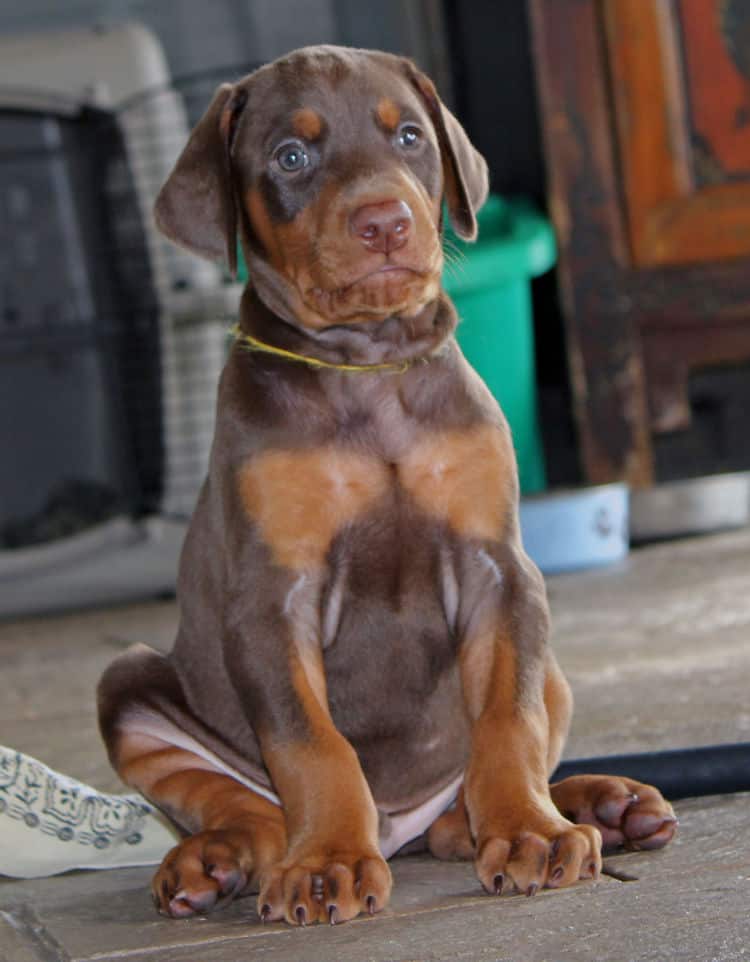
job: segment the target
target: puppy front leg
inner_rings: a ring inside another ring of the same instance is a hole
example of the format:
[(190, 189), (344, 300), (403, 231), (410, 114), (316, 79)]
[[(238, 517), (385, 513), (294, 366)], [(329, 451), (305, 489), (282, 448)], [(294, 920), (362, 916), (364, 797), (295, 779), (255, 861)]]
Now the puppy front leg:
[(390, 896), (391, 873), (378, 848), (378, 815), (354, 749), (332, 724), (325, 702), (317, 700), (303, 675), (297, 682), (309, 725), (308, 733), (300, 737), (289, 738), (278, 732), (261, 735), (261, 744), (267, 766), (284, 806), (289, 836), (289, 847), (285, 858), (262, 880), (259, 901), (261, 910), (268, 905), (270, 917), (285, 917), (288, 922), (301, 924), (318, 919), (334, 922), (353, 918), (363, 910), (372, 914), (385, 906)]
[(497, 574), (491, 586), (484, 588), (469, 620), (460, 655), (463, 690), (472, 725), (471, 754), (465, 777), (465, 799), (470, 829), (476, 845), (476, 871), (484, 887), (491, 894), (515, 889), (530, 896), (546, 885), (552, 887), (568, 885), (582, 878), (597, 878), (601, 867), (601, 834), (591, 825), (574, 826), (557, 811), (549, 792), (550, 721), (544, 701), (547, 610), (542, 578), (521, 550), (496, 549), (496, 559), (483, 551), (483, 556)]
[[(248, 688), (253, 692), (251, 719), (260, 743), (264, 761), (283, 806), (288, 838), (287, 854), (261, 878), (258, 905), (262, 918), (283, 919), (300, 926), (317, 920), (335, 922), (351, 919), (362, 911), (372, 914), (385, 907), (391, 892), (391, 873), (378, 848), (378, 813), (354, 749), (334, 726), (328, 707), (321, 651), (315, 643), (296, 643), (290, 637), (285, 656), (276, 651), (272, 675), (261, 682), (256, 674)], [(265, 655), (256, 645), (253, 650), (253, 663)]]

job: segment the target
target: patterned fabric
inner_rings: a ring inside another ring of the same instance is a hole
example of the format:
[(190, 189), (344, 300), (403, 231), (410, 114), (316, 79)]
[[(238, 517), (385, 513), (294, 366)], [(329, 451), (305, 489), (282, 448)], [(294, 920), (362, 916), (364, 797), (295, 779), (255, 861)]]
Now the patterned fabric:
[(52, 875), (76, 868), (108, 868), (155, 864), (179, 839), (178, 831), (139, 795), (109, 795), (54, 771), (35, 759), (0, 745), (0, 874), (16, 878), (31, 878)]

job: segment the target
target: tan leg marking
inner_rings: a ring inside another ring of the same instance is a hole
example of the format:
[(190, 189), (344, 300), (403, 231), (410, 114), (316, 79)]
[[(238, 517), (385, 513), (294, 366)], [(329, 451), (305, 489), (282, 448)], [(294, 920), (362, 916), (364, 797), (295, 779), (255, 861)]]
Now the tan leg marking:
[(289, 832), (289, 848), (285, 857), (264, 877), (258, 902), (269, 918), (284, 918), (294, 925), (318, 921), (345, 921), (364, 911), (372, 914), (382, 909), (388, 902), (392, 885), (390, 871), (378, 849), (378, 819), (373, 800), (353, 748), (332, 728), (319, 731), (305, 743), (278, 745), (277, 750), (269, 752), (269, 766), (275, 786), (283, 799)]
[(345, 921), (364, 911), (373, 913), (383, 908), (390, 897), (391, 874), (378, 849), (378, 814), (354, 749), (333, 725), (325, 696), (325, 680), (321, 651), (311, 649), (305, 661), (293, 654), (290, 673), (297, 696), (307, 718), (310, 735), (301, 742), (259, 732), (266, 762), (274, 785), (284, 805), (289, 842), (287, 855), (263, 877), (259, 899), (260, 910), (269, 918), (284, 918), (293, 925), (317, 921)]
[[(547, 770), (549, 774), (557, 767), (569, 728), (572, 706), (572, 698), (568, 684), (553, 654), (548, 652), (545, 678), (544, 697), (549, 729), (547, 760)], [(469, 859), (475, 856), (474, 840), (470, 831), (463, 787), (458, 795), (454, 809), (445, 813), (433, 823), (428, 834), (428, 843), (431, 853), (441, 859)], [(489, 636), (485, 636), (484, 642), (469, 648), (463, 656), (462, 670), (466, 676), (465, 693), (472, 712), (476, 717), (486, 696), (488, 680), (492, 673), (492, 646), (489, 642)], [(511, 697), (512, 693), (508, 684), (502, 694), (502, 698)]]
[[(575, 824), (594, 826), (601, 834), (605, 849), (625, 848), (632, 850), (655, 849), (667, 845), (675, 836), (678, 826), (672, 807), (655, 788), (624, 777), (604, 775), (584, 775), (571, 777), (550, 786), (550, 798), (561, 815)], [(572, 698), (569, 686), (554, 656), (548, 651), (545, 680), (544, 699), (548, 722), (547, 770), (550, 775), (559, 763), (572, 714)], [(453, 810), (444, 814), (429, 828), (428, 839), (430, 850), (437, 857), (445, 859), (467, 859), (475, 856), (474, 845), (462, 791)], [(558, 848), (556, 864), (547, 869), (548, 884), (561, 885), (575, 878), (567, 878)], [(471, 672), (481, 670), (481, 662), (476, 659), (470, 666)], [(568, 850), (575, 856), (577, 847)], [(475, 686), (475, 692), (484, 686)]]
[(544, 700), (548, 719), (549, 735), (547, 766), (547, 775), (550, 777), (560, 762), (569, 731), (573, 710), (573, 696), (569, 685), (553, 653), (549, 649), (547, 653), (544, 692)]
[[(572, 698), (569, 687), (552, 653), (548, 651), (544, 693), (544, 698), (549, 728), (547, 772), (551, 773), (557, 767), (568, 731), (572, 709)], [(463, 787), (457, 798), (455, 809), (445, 813), (433, 823), (428, 834), (428, 843), (431, 853), (440, 859), (469, 859), (475, 856), (474, 840), (470, 831)], [(462, 670), (466, 677), (465, 695), (475, 717), (487, 695), (487, 686), (492, 673), (492, 645), (487, 634), (481, 643), (469, 647), (463, 656)], [(508, 681), (501, 695), (503, 699), (513, 696), (509, 686), (513, 674), (505, 672)]]
[[(599, 832), (592, 826), (574, 826), (560, 815), (549, 795), (548, 774), (551, 738), (549, 713), (541, 692), (538, 702), (518, 697), (516, 651), (513, 643), (495, 632), (480, 632), (467, 646), (461, 665), (468, 710), (474, 721), (471, 753), (464, 784), (469, 827), (476, 846), (476, 870), (486, 891), (500, 893), (509, 887), (531, 895), (544, 886), (556, 887), (569, 884), (581, 877), (597, 877), (601, 864)], [(478, 682), (476, 671), (484, 665), (485, 676)]]

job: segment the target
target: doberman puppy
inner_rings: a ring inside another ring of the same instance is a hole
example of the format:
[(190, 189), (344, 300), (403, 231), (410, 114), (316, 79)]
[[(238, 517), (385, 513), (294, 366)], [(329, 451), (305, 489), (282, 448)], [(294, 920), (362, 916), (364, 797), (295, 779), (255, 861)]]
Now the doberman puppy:
[(171, 655), (136, 645), (106, 671), (99, 688), (100, 723), (115, 770), (189, 833), (164, 859), (152, 886), (157, 908), (175, 918), (203, 912), (244, 892), (257, 891), (260, 917), (297, 924), (344, 920), (385, 907), (392, 887), (387, 858), (420, 835), (439, 858), (471, 858), (487, 892), (534, 892), (599, 876), (603, 843), (651, 849), (666, 844), (676, 831), (672, 810), (655, 789), (619, 777), (577, 777), (549, 786), (568, 731), (571, 693), (547, 645), (548, 611), (543, 580), (522, 549), (517, 517), (518, 487), (510, 432), (497, 404), (462, 356), (454, 338), (456, 312), (441, 288), (443, 199), (457, 234), (472, 240), (488, 187), (485, 163), (425, 76), (408, 60), (376, 52), (322, 46), (299, 50), (218, 91), (157, 199), (156, 220), (166, 235), (194, 252), (235, 265), (238, 234), (252, 278), (243, 295), (237, 334), (219, 388), (216, 430), (209, 471), (184, 546), (179, 573), (180, 626)]

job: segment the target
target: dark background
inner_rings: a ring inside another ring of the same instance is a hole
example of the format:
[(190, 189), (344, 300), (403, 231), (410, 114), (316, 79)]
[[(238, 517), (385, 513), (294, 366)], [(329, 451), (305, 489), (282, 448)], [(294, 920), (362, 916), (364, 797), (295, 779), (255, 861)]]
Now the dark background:
[[(412, 56), (433, 78), (490, 164), (492, 189), (506, 195), (526, 195), (545, 207), (545, 168), (536, 100), (529, 24), (524, 0), (381, 0), (376, 6), (356, 0), (153, 0), (28, 0), (25, 4), (0, 6), (0, 34), (9, 37), (38, 30), (74, 28), (136, 20), (155, 31), (164, 48), (174, 77), (262, 62), (295, 47), (310, 43), (329, 42), (382, 48)], [(693, 426), (687, 431), (654, 439), (658, 479), (664, 479), (748, 467), (750, 452), (743, 412), (750, 410), (750, 378), (746, 369), (700, 372), (692, 381)], [(571, 412), (564, 330), (552, 273), (534, 283), (535, 325), (540, 406), (549, 485), (573, 484), (581, 480), (577, 441)]]

